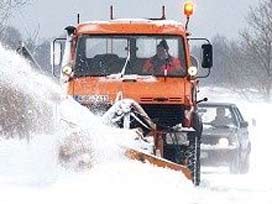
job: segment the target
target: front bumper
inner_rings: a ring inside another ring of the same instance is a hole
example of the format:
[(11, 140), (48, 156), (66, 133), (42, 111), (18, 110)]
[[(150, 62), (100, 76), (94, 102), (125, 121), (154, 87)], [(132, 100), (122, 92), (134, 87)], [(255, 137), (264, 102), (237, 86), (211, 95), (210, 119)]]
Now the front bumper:
[(201, 165), (206, 166), (229, 166), (229, 165), (234, 158), (236, 157), (239, 152), (239, 151), (238, 147), (234, 146), (222, 147), (214, 146), (208, 145), (210, 146), (202, 145), (201, 148), (201, 152), (200, 156), (201, 160)]

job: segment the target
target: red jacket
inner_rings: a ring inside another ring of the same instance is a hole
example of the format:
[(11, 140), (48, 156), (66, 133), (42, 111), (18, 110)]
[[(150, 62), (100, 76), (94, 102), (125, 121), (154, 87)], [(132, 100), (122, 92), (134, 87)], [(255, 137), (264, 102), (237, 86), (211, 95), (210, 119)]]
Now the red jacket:
[(145, 73), (154, 74), (163, 74), (165, 69), (167, 69), (168, 74), (169, 73), (183, 69), (184, 71), (184, 67), (181, 64), (180, 60), (178, 58), (170, 57), (166, 62), (166, 59), (160, 59), (156, 56), (153, 57), (145, 61), (143, 68), (143, 69)]

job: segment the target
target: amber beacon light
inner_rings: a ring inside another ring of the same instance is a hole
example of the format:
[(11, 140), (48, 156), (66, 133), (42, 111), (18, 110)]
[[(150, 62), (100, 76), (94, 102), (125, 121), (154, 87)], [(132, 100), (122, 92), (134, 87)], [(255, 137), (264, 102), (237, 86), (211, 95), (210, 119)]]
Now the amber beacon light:
[(184, 4), (184, 14), (188, 17), (190, 17), (193, 13), (194, 8), (194, 4), (190, 1), (186, 1)]

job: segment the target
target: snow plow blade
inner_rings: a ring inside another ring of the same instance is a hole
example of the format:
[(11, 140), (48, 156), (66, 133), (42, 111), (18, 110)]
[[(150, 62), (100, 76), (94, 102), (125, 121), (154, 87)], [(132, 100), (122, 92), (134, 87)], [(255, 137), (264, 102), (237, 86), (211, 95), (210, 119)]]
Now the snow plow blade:
[(187, 179), (192, 180), (192, 173), (190, 169), (183, 165), (177, 164), (159, 157), (149, 154), (132, 149), (128, 149), (125, 151), (125, 155), (129, 158), (134, 160), (138, 160), (144, 163), (147, 162), (159, 167), (168, 168), (177, 171), (181, 171)]

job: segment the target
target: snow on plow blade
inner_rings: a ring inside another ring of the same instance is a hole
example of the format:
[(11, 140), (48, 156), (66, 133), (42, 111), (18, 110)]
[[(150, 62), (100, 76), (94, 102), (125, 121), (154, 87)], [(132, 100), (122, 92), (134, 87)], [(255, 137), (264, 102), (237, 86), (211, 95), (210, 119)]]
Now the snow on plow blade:
[(138, 160), (145, 163), (146, 162), (148, 162), (156, 166), (160, 167), (167, 168), (177, 171), (181, 171), (187, 179), (192, 180), (192, 173), (190, 169), (185, 166), (177, 164), (159, 157), (142, 152), (138, 151), (134, 149), (128, 149), (125, 151), (125, 155), (129, 158), (134, 160)]
[[(153, 136), (155, 144), (155, 149), (161, 151), (160, 146), (162, 146), (161, 142), (156, 132), (156, 125), (151, 119), (141, 106), (135, 101), (131, 99), (123, 99), (116, 102), (103, 116), (105, 123), (115, 124), (121, 121), (123, 128), (128, 129), (132, 128), (132, 124), (131, 121), (133, 120), (138, 122), (138, 127), (148, 129), (150, 132), (149, 136)], [(188, 167), (154, 155), (142, 152), (141, 150), (137, 150), (129, 148), (125, 148), (125, 154), (128, 158), (144, 162), (148, 162), (156, 166), (160, 167), (167, 168), (177, 171), (181, 171), (189, 180), (193, 180), (192, 171)], [(146, 137), (140, 133), (140, 138), (143, 139)]]

